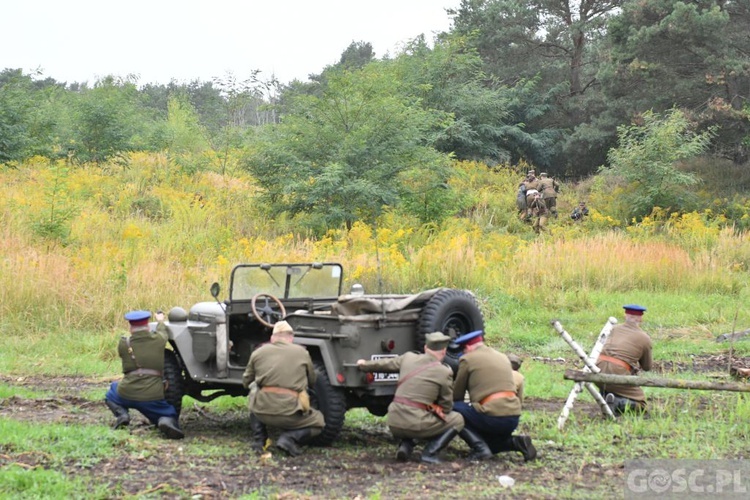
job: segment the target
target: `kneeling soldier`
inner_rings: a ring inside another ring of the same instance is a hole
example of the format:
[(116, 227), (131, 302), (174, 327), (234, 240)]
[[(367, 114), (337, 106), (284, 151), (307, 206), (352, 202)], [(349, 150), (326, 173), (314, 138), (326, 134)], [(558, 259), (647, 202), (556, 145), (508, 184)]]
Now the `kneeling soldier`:
[(259, 347), (253, 351), (243, 376), (243, 384), (247, 389), (254, 381), (258, 389), (251, 392), (249, 399), (253, 437), (253, 449), (259, 451), (263, 449), (267, 437), (266, 424), (283, 430), (275, 446), (292, 456), (296, 456), (302, 453), (300, 446), (321, 433), (325, 425), (324, 415), (319, 411), (310, 407), (308, 387), (314, 384), (317, 376), (310, 355), (304, 347), (293, 343), (294, 331), (287, 321), (277, 321), (274, 326), (270, 342)]
[[(512, 436), (519, 423), (522, 403), (517, 392), (517, 383), (508, 357), (484, 344), (481, 330), (458, 337), (454, 342), (463, 346), (463, 354), (460, 359), (453, 394), (455, 410), (463, 415), (467, 427), (462, 436), (473, 451), (469, 458), (475, 460), (482, 460), (502, 451), (517, 451), (522, 453), (525, 461), (533, 460), (536, 456), (536, 450), (529, 436), (522, 435)], [(467, 389), (471, 403), (466, 403), (464, 399)]]
[(122, 337), (118, 345), (118, 353), (122, 361), (124, 376), (120, 382), (113, 382), (105, 397), (105, 403), (116, 417), (115, 429), (129, 425), (130, 421), (128, 409), (134, 409), (140, 412), (153, 424), (157, 426), (164, 436), (170, 439), (180, 439), (185, 436), (179, 426), (177, 410), (165, 398), (165, 390), (163, 378), (164, 362), (164, 351), (168, 338), (163, 313), (159, 312), (156, 317), (158, 324), (155, 332), (150, 332), (149, 321), (151, 314), (147, 311), (133, 311), (124, 315), (130, 326), (130, 337)]
[(363, 359), (356, 361), (359, 369), (366, 372), (399, 372), (398, 386), (392, 403), (388, 406), (387, 423), (394, 437), (401, 439), (396, 458), (400, 461), (407, 461), (411, 454), (417, 439), (429, 439), (422, 452), (421, 461), (432, 464), (440, 463), (438, 455), (465, 426), (461, 415), (453, 411), (452, 394), (452, 370), (442, 362), (451, 339), (440, 331), (426, 335), (425, 353), (408, 352), (396, 358), (367, 361)]

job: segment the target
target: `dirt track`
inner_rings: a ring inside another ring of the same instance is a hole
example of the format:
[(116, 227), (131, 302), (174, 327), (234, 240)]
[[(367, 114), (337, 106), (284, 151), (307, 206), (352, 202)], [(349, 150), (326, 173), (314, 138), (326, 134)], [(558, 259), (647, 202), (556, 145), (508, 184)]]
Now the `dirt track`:
[[(418, 462), (418, 452), (411, 462), (399, 463), (393, 459), (396, 445), (384, 425), (347, 424), (335, 445), (328, 448), (308, 448), (302, 456), (290, 459), (274, 450), (259, 457), (249, 450), (250, 435), (247, 415), (241, 409), (214, 414), (211, 409), (186, 401), (180, 421), (188, 437), (180, 441), (166, 441), (135, 411), (129, 432), (142, 440), (135, 444), (151, 449), (146, 453), (121, 451), (89, 468), (74, 464), (64, 465), (65, 474), (95, 478), (95, 482), (109, 484), (114, 497), (134, 495), (164, 498), (233, 498), (254, 492), (261, 498), (366, 498), (373, 495), (382, 498), (462, 498), (470, 494), (501, 495), (497, 479), (499, 475), (510, 475), (519, 484), (545, 485), (541, 490), (550, 492), (529, 495), (536, 498), (555, 497), (565, 492), (576, 492), (575, 496), (621, 495), (623, 470), (611, 461), (569, 456), (560, 444), (535, 442), (541, 455), (538, 461), (526, 464), (517, 453), (500, 454), (483, 463), (470, 463), (465, 458), (468, 450), (460, 440), (455, 440), (444, 454), (444, 464), (428, 467)], [(108, 426), (113, 418), (102, 401), (83, 398), (77, 395), (101, 389), (103, 397), (107, 382), (79, 377), (0, 377), (0, 383), (51, 393), (56, 396), (36, 399), (13, 397), (0, 401), (0, 416), (24, 421), (68, 423), (74, 425)], [(726, 358), (716, 356), (695, 358), (691, 366), (658, 366), (655, 372), (691, 370), (703, 372), (726, 371)], [(25, 467), (48, 466), (49, 458), (40, 453), (15, 453), (0, 447), (0, 468), (12, 462)], [(546, 413), (556, 418), (564, 401), (529, 399), (525, 411)], [(591, 402), (576, 406), (576, 415), (598, 419), (598, 410)], [(115, 432), (99, 426), (96, 432)]]

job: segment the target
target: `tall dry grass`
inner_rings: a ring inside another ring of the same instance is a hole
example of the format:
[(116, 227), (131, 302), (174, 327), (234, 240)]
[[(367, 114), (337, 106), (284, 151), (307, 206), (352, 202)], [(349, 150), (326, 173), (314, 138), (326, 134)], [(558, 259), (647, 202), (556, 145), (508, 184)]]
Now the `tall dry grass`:
[(646, 223), (626, 231), (608, 228), (605, 215), (587, 227), (561, 219), (551, 221), (551, 232), (541, 237), (517, 222), (514, 203), (516, 172), (510, 169), (493, 172), (480, 164), (460, 163), (454, 185), (468, 201), (463, 213), (438, 227), (417, 227), (410, 218), (394, 211), (380, 218), (377, 228), (357, 223), (351, 231), (336, 230), (318, 238), (287, 230), (293, 221), (272, 220), (257, 202), (257, 189), (252, 179), (240, 173), (222, 175), (210, 171), (187, 176), (162, 155), (132, 155), (129, 168), (84, 166), (71, 169), (66, 180), (66, 202), (76, 208), (65, 243), (34, 233), (34, 221), (49, 212), (51, 202), (45, 195), (49, 162), (30, 162), (16, 170), (0, 170), (0, 228), (0, 332), (16, 330), (41, 332), (53, 329), (107, 330), (121, 325), (121, 313), (132, 308), (166, 309), (174, 305), (188, 307), (199, 300), (211, 300), (207, 291), (211, 282), (218, 281), (226, 287), (232, 266), (244, 262), (341, 261), (345, 266), (346, 287), (358, 281), (370, 292), (410, 292), (440, 286), (472, 289), (486, 301), (499, 294), (542, 307), (577, 307), (591, 290), (603, 292), (654, 291), (746, 295), (750, 249), (747, 234), (716, 228), (715, 222), (686, 214), (666, 224)]

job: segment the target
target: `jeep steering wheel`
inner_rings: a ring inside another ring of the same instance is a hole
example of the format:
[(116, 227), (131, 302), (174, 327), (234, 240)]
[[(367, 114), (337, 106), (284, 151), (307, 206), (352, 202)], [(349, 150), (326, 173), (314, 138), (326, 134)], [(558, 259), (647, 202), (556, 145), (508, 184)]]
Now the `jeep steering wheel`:
[[(263, 325), (267, 327), (272, 328), (276, 322), (282, 319), (286, 314), (284, 306), (278, 298), (272, 295), (263, 293), (258, 293), (253, 296), (251, 300), (251, 306), (252, 316), (256, 319)], [(256, 304), (259, 298), (264, 298), (264, 303), (263, 307), (258, 308)], [(275, 311), (271, 306), (271, 302), (275, 303), (278, 307), (279, 311)]]

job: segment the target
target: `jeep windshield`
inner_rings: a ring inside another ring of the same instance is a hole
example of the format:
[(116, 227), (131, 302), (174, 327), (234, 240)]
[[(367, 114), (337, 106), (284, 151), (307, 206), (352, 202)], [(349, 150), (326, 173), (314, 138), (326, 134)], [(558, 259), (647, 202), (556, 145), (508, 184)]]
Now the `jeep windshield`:
[(230, 289), (230, 297), (232, 301), (249, 300), (258, 293), (273, 295), (280, 299), (297, 298), (335, 298), (340, 295), (343, 277), (342, 265), (334, 263), (308, 263), (304, 264), (267, 264), (239, 265), (235, 267), (232, 273)]

